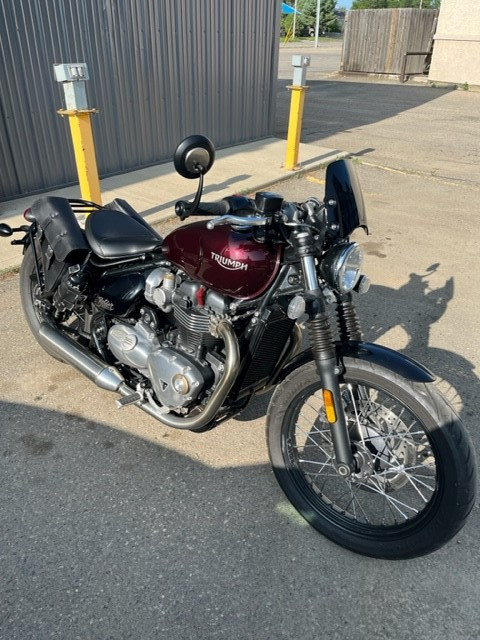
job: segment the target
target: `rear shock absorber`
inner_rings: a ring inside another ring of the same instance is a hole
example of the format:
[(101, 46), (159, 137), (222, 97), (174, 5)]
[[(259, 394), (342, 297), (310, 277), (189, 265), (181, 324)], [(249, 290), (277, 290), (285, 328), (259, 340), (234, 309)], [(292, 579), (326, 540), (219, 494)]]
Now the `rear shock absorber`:
[(337, 313), (337, 322), (339, 333), (340, 342), (361, 341), (363, 337), (360, 323), (355, 305), (354, 305), (351, 293), (337, 297), (336, 311)]
[(71, 267), (60, 283), (53, 297), (53, 303), (56, 310), (55, 316), (58, 321), (61, 318), (67, 313), (73, 310), (75, 306), (85, 301), (86, 299), (85, 291), (87, 286), (87, 280), (85, 274), (77, 267)]

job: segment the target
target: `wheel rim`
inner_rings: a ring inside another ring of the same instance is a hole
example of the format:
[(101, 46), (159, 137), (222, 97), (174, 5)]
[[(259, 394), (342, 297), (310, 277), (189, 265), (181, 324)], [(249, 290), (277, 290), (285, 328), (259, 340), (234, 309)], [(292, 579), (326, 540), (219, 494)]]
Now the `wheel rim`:
[(31, 276), (30, 295), (31, 297), (33, 310), (37, 320), (40, 324), (44, 320), (45, 308), (45, 304), (41, 298), (41, 289), (35, 274)]
[(283, 436), (283, 451), (287, 466), (298, 491), (314, 510), (340, 526), (360, 531), (388, 531), (411, 527), (432, 508), (438, 493), (438, 475), (435, 453), (424, 426), (406, 405), (385, 391), (370, 385), (344, 383), (341, 388), (357, 469), (355, 474), (346, 480), (336, 473), (329, 425), (325, 417), (321, 390), (310, 387), (292, 407), (290, 414), (284, 421)]

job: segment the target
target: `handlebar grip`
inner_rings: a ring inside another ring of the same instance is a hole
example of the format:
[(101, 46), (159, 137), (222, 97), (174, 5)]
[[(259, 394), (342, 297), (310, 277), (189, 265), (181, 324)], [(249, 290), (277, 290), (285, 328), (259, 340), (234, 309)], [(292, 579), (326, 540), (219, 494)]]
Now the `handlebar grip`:
[(230, 204), (225, 200), (220, 200), (220, 201), (209, 203), (201, 202), (199, 206), (196, 211), (192, 212), (193, 215), (209, 215), (218, 216), (227, 214), (230, 210)]
[(211, 203), (201, 203), (199, 207), (195, 209), (192, 208), (192, 203), (184, 201), (177, 201), (175, 208), (176, 215), (183, 221), (190, 216), (193, 215), (217, 216), (227, 214), (230, 210), (230, 204), (226, 199)]

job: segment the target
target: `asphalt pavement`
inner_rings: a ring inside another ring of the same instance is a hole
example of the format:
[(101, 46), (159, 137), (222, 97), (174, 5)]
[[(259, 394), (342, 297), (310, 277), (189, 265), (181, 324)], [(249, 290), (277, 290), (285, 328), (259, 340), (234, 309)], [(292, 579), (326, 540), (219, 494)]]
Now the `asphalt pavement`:
[[(0, 280), (1, 417), (0, 442), (0, 637), (8, 640), (161, 638), (184, 640), (190, 638), (344, 640), (378, 637), (400, 640), (409, 638), (470, 640), (480, 637), (480, 512), (477, 505), (463, 530), (452, 542), (432, 555), (414, 560), (391, 562), (361, 557), (336, 546), (309, 527), (286, 501), (269, 468), (264, 431), (268, 397), (260, 396), (242, 416), (202, 435), (166, 429), (135, 408), (115, 409), (114, 396), (95, 387), (74, 370), (47, 357), (29, 334), (20, 309), (17, 275)], [(422, 361), (439, 375), (439, 384), (461, 416), (480, 452), (478, 421), (480, 413), (479, 299), (475, 286), (479, 270), (477, 222), (480, 198), (478, 127), (480, 94), (419, 86), (336, 78), (329, 61), (310, 70), (315, 84), (307, 96), (305, 142), (353, 153), (364, 192), (371, 234), (355, 233), (366, 254), (365, 270), (373, 281), (370, 292), (358, 300), (366, 338), (399, 350)], [(275, 185), (289, 200), (323, 194), (324, 170), (319, 168)], [(284, 78), (280, 76), (277, 136), (283, 137)], [(289, 48), (281, 53), (280, 74), (288, 72)], [(177, 223), (169, 221), (160, 228), (165, 233)]]

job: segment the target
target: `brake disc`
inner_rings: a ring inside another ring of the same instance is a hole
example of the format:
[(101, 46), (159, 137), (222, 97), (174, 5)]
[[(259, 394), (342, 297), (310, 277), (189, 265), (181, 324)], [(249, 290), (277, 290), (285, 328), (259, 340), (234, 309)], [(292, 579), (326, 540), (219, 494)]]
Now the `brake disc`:
[(374, 421), (370, 419), (367, 425), (361, 423), (363, 441), (357, 441), (355, 457), (358, 467), (358, 471), (354, 476), (364, 483), (363, 488), (368, 489), (368, 481), (376, 483), (371, 487), (380, 488), (387, 492), (397, 490), (406, 485), (409, 481), (404, 469), (414, 465), (417, 457), (417, 451), (415, 443), (406, 424), (391, 410), (383, 406), (377, 406), (374, 416)]

